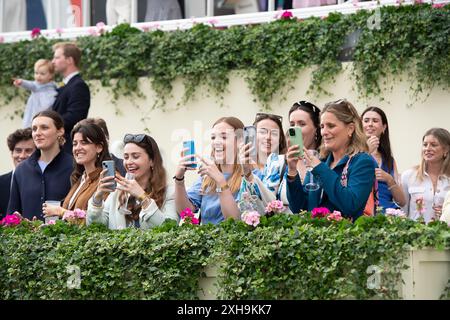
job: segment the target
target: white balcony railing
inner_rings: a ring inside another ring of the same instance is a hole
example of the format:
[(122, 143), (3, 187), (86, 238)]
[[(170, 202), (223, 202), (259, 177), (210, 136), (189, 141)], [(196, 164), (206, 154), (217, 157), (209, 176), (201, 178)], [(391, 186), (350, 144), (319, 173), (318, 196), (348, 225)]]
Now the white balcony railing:
[[(188, 29), (197, 23), (212, 24), (217, 27), (226, 27), (238, 25), (257, 24), (270, 22), (278, 19), (282, 11), (270, 11), (264, 12), (208, 17), (152, 22), (132, 23), (132, 26), (145, 30), (153, 30), (158, 29), (164, 31), (171, 31), (179, 29)], [(372, 1), (362, 2), (348, 1), (340, 4), (334, 5), (315, 7), (310, 7), (290, 10), (294, 17), (304, 19), (313, 16), (323, 17), (332, 12), (339, 12), (345, 14), (350, 14), (362, 9), (371, 10), (381, 6), (398, 6), (398, 0), (382, 0), (378, 1)], [(50, 39), (56, 39), (60, 38), (69, 39), (73, 39), (82, 36), (91, 35), (99, 30), (99, 27), (91, 26), (87, 27), (67, 28), (62, 30), (54, 29), (42, 30), (41, 34)], [(0, 33), (0, 42), (14, 42), (31, 39), (31, 31), (16, 32)], [(437, 4), (450, 2), (450, 0), (440, 0), (436, 1), (426, 0), (424, 2)], [(402, 5), (408, 5), (415, 4), (413, 0), (402, 1)], [(104, 26), (102, 30), (107, 31), (111, 30), (115, 26)]]

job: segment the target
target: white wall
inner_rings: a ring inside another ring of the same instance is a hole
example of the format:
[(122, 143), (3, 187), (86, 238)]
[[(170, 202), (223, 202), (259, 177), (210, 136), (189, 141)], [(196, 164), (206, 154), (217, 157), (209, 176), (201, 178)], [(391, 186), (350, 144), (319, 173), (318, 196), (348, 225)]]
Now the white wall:
[[(195, 139), (197, 148), (206, 148), (209, 141), (209, 131), (212, 123), (221, 116), (237, 116), (247, 125), (252, 123), (255, 113), (260, 110), (250, 93), (244, 80), (233, 73), (224, 101), (224, 107), (219, 107), (215, 97), (206, 97), (199, 93), (196, 101), (187, 104), (175, 111), (177, 102), (181, 99), (183, 88), (180, 78), (174, 84), (174, 98), (168, 100), (167, 107), (172, 111), (150, 110), (154, 100), (149, 81), (145, 78), (141, 79), (141, 84), (147, 98), (136, 101), (138, 108), (129, 100), (122, 98), (117, 105), (122, 114), (116, 115), (116, 108), (109, 100), (110, 94), (96, 82), (96, 86), (101, 89), (93, 95), (89, 116), (101, 116), (107, 121), (112, 141), (121, 140), (125, 133), (140, 133), (146, 126), (161, 147), (170, 178), (173, 174), (180, 148), (181, 139), (179, 134), (183, 133), (183, 129)], [(387, 114), (390, 126), (391, 141), (400, 172), (419, 162), (422, 134), (431, 127), (443, 127), (450, 131), (450, 109), (448, 103), (450, 99), (450, 91), (434, 89), (426, 101), (413, 103), (411, 107), (406, 106), (412, 101), (409, 90), (409, 83), (395, 83), (392, 92), (385, 93), (385, 102), (375, 98), (368, 101), (359, 101), (352, 83), (349, 79), (349, 71), (345, 71), (336, 79), (336, 83), (327, 87), (334, 94), (330, 97), (322, 96), (317, 99), (305, 95), (310, 79), (310, 71), (303, 71), (294, 84), (295, 89), (288, 94), (284, 102), (274, 99), (272, 112), (283, 116), (285, 129), (288, 125), (287, 114), (293, 102), (303, 99), (312, 101), (321, 107), (327, 102), (344, 97), (354, 103), (360, 113), (369, 104), (381, 107)], [(12, 162), (6, 144), (7, 135), (21, 125), (21, 119), (8, 120), (7, 116), (22, 105), (17, 102), (8, 106), (1, 106), (0, 111), (1, 126), (0, 131), (0, 153), (4, 155), (0, 160), (0, 173), (6, 172), (12, 168)], [(186, 179), (190, 182), (195, 178), (193, 173)], [(145, 123), (140, 120), (147, 116)]]

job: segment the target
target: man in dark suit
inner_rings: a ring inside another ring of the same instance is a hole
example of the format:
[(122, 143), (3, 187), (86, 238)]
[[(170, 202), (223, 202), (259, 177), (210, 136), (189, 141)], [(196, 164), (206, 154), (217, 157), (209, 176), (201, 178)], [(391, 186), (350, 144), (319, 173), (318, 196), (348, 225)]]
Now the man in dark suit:
[(52, 109), (57, 112), (63, 117), (66, 142), (64, 146), (65, 151), (72, 154), (72, 144), (70, 138), (70, 134), (75, 124), (81, 120), (87, 118), (90, 105), (90, 89), (80, 76), (79, 72), (81, 56), (81, 50), (73, 43), (65, 42), (57, 43), (53, 46), (54, 56), (52, 62), (55, 67), (55, 71), (63, 76), (64, 86), (58, 88), (58, 93)]
[[(32, 137), (32, 131), (29, 127), (25, 129), (19, 129), (14, 132), (8, 136), (7, 141), (8, 147), (11, 152), (13, 163), (15, 168), (22, 162), (28, 158), (35, 150), (35, 146)], [(4, 217), (6, 213), (8, 205), (10, 194), (11, 182), (13, 174), (13, 170), (9, 172), (0, 176), (0, 217)]]

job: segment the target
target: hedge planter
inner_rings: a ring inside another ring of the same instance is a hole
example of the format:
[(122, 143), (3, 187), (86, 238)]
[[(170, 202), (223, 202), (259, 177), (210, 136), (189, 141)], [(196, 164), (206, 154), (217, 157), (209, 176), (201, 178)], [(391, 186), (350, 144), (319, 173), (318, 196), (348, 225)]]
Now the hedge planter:
[[(406, 270), (402, 271), (402, 280), (398, 285), (399, 297), (402, 299), (436, 300), (441, 298), (445, 291), (448, 282), (450, 278), (450, 250), (438, 250), (430, 248), (428, 249), (420, 249), (408, 250), (407, 258), (403, 262), (407, 266)], [(202, 300), (213, 300), (218, 298), (218, 283), (219, 269), (217, 264), (205, 266), (202, 271), (202, 276), (199, 280), (198, 298)], [(370, 277), (373, 277), (374, 287), (375, 291), (381, 287), (382, 283), (377, 284), (376, 271), (374, 267), (368, 275), (368, 286), (371, 281)]]

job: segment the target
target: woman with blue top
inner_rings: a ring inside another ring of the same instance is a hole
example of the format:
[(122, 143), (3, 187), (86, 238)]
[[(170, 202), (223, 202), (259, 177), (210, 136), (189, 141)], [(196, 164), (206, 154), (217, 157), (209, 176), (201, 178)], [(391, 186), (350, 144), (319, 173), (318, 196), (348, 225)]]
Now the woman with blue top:
[[(288, 208), (288, 201), (286, 193), (286, 182), (287, 166), (285, 158), (285, 148), (280, 148), (280, 152), (271, 153), (268, 158), (261, 175), (256, 175), (254, 170), (254, 177), (247, 177), (246, 179), (248, 182), (257, 184), (259, 193), (265, 202), (276, 200), (281, 200), (287, 209), (285, 212), (291, 212)], [(297, 126), (301, 128), (305, 148), (317, 150), (321, 143), (320, 124), (320, 109), (313, 104), (307, 101), (301, 100), (293, 104), (289, 111), (289, 122), (291, 127)], [(297, 163), (297, 169), (300, 175), (302, 182), (306, 174), (306, 168), (302, 160)], [(248, 163), (248, 148), (243, 148), (242, 153), (242, 163)], [(280, 145), (286, 145), (286, 137), (282, 135), (283, 139), (279, 143)], [(280, 130), (283, 131), (280, 120)], [(249, 171), (244, 166), (244, 171)]]
[(343, 216), (355, 220), (363, 214), (368, 199), (371, 193), (375, 178), (375, 164), (371, 156), (367, 153), (368, 149), (366, 137), (363, 131), (361, 119), (353, 105), (345, 99), (326, 104), (321, 115), (321, 133), (322, 137), (321, 156), (322, 160), (308, 154), (306, 147), (303, 151), (306, 164), (312, 167), (312, 171), (306, 175), (313, 173), (315, 180), (319, 181), (321, 187), (316, 191), (305, 192), (297, 170), (297, 164), (300, 159), (297, 155), (300, 150), (297, 145), (289, 146), (287, 154), (288, 171), (287, 178), (287, 196), (290, 208), (295, 213), (304, 210), (310, 211), (316, 207), (325, 207), (332, 211), (336, 210), (341, 212)]
[(388, 121), (385, 113), (379, 107), (368, 107), (362, 114), (363, 128), (366, 135), (369, 149), (369, 153), (373, 156), (377, 163), (378, 167), (375, 171), (378, 182), (379, 206), (383, 208), (383, 212), (388, 208), (393, 208), (398, 209), (406, 204), (406, 199), (402, 189), (398, 183), (400, 179), (399, 178), (396, 162), (392, 154), (389, 136), (389, 130)]
[(32, 137), (37, 149), (29, 158), (18, 165), (14, 173), (13, 178), (8, 209), (7, 213), (19, 212), (24, 218), (31, 219), (39, 219), (44, 220), (42, 208), (44, 202), (48, 200), (59, 201), (63, 200), (71, 188), (70, 177), (73, 170), (73, 160), (72, 156), (62, 150), (65, 141), (64, 134), (64, 124), (62, 118), (57, 112), (50, 110), (46, 110), (36, 114), (32, 121)]
[(190, 161), (191, 157), (188, 155), (181, 158), (174, 177), (175, 183), (175, 200), (178, 214), (186, 208), (190, 208), (194, 212), (200, 211), (200, 216), (201, 224), (206, 224), (208, 223), (217, 224), (227, 218), (240, 219), (240, 212), (236, 202), (241, 183), (242, 175), (242, 169), (237, 160), (237, 148), (239, 141), (239, 135), (242, 131), (244, 126), (240, 120), (234, 117), (224, 117), (217, 120), (213, 126), (211, 136), (212, 145), (211, 156), (211, 160), (198, 156), (201, 162), (198, 168), (198, 173), (200, 176), (193, 186), (186, 190), (184, 182), (184, 177), (187, 170), (196, 170), (188, 166), (198, 161)]

